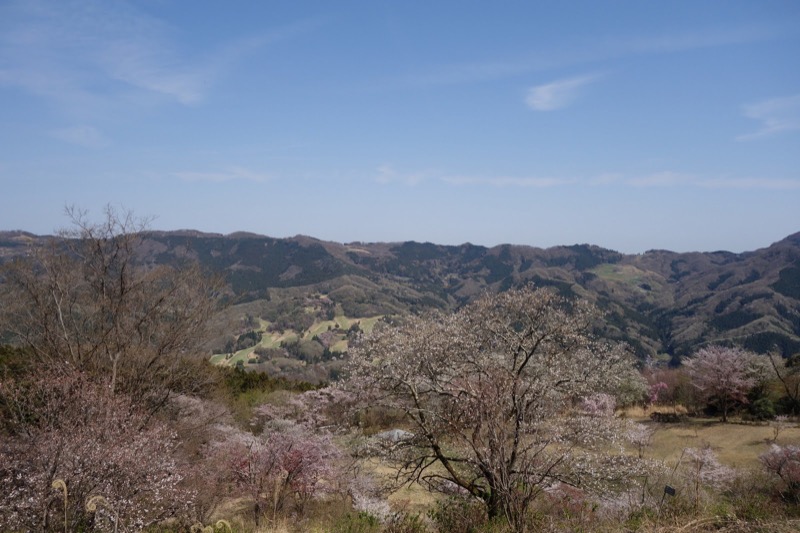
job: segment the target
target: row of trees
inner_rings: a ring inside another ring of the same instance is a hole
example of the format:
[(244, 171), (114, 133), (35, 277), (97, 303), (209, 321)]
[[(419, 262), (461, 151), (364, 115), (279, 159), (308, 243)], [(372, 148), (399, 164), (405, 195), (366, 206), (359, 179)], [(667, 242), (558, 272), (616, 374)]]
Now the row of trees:
[(742, 413), (745, 417), (756, 420), (766, 420), (774, 418), (776, 414), (797, 416), (800, 412), (800, 371), (795, 359), (785, 360), (775, 354), (759, 355), (737, 347), (716, 345), (701, 348), (689, 358), (685, 359), (681, 368), (673, 369), (653, 367), (645, 369), (644, 373), (649, 385), (647, 403), (655, 405), (679, 405), (719, 416), (724, 423), (735, 413)]

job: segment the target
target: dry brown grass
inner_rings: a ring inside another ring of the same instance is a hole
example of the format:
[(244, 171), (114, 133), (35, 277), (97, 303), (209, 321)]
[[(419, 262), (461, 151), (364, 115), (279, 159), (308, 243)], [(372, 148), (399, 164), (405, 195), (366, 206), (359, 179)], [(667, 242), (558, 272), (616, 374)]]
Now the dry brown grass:
[(655, 411), (666, 413), (674, 413), (680, 415), (686, 415), (688, 411), (684, 406), (680, 405), (670, 406), (660, 407), (656, 409), (642, 407), (640, 406), (634, 406), (628, 407), (621, 411), (618, 411), (618, 414), (627, 418), (639, 421), (649, 420), (650, 415)]
[[(418, 484), (406, 485), (389, 495), (388, 500), (393, 510), (401, 510), (410, 514), (424, 513), (429, 509), (433, 507), (440, 498), (439, 494), (430, 491)], [(371, 461), (368, 465), (368, 469), (371, 474), (375, 475), (378, 479), (391, 480), (395, 478), (396, 472), (393, 468), (378, 461)]]
[[(704, 517), (687, 522), (669, 525), (663, 525), (647, 524), (638, 529), (641, 533), (703, 533), (707, 532), (724, 533), (795, 533), (800, 530), (800, 520), (764, 521), (745, 521), (733, 518), (715, 517)], [(615, 531), (627, 531), (621, 528)]]
[[(736, 468), (759, 467), (759, 456), (768, 450), (774, 436), (773, 427), (766, 423), (758, 424), (731, 422), (723, 424), (717, 418), (687, 418), (683, 423), (661, 424), (649, 420), (649, 412), (637, 407), (625, 411), (626, 417), (656, 429), (651, 446), (645, 453), (650, 457), (663, 460), (671, 464), (678, 460), (684, 448), (690, 447), (697, 448), (709, 446), (715, 451), (721, 462)], [(800, 427), (794, 422), (780, 432), (777, 443), (783, 445), (800, 444)], [(679, 407), (675, 412), (682, 414), (686, 411)], [(658, 409), (667, 413), (668, 409)]]

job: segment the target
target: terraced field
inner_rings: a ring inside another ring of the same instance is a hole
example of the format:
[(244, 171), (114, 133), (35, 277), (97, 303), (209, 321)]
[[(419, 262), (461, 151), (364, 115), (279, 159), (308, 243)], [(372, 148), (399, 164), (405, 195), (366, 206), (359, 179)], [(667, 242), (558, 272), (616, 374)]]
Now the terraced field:
[[(341, 314), (330, 320), (315, 320), (311, 326), (301, 332), (291, 329), (276, 331), (271, 322), (263, 319), (258, 319), (258, 326), (248, 330), (246, 334), (254, 332), (260, 336), (260, 340), (256, 344), (239, 350), (213, 355), (210, 360), (214, 364), (256, 370), (269, 371), (271, 375), (278, 375), (303, 373), (303, 369), (308, 366), (340, 361), (348, 348), (348, 338), (355, 331), (370, 333), (382, 316), (375, 316), (363, 318), (352, 318)], [(317, 358), (316, 353), (321, 350), (323, 355)]]

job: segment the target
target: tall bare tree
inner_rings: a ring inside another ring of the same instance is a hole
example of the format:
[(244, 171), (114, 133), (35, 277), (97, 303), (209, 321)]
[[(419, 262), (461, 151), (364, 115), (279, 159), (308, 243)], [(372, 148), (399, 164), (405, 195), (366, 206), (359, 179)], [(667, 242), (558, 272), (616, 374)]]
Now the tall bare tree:
[(800, 356), (794, 356), (784, 361), (777, 353), (770, 352), (768, 356), (770, 364), (777, 378), (780, 382), (784, 390), (785, 394), (783, 401), (786, 409), (791, 411), (793, 415), (800, 414)]
[(177, 266), (145, 264), (140, 253), (146, 234), (148, 221), (108, 206), (100, 223), (92, 222), (85, 212), (72, 208), (66, 209), (73, 226), (62, 231), (45, 246), (32, 248), (27, 256), (11, 263), (3, 272), (3, 328), (12, 332), (16, 341), (27, 346), (41, 362), (66, 361), (76, 368), (108, 375), (112, 392), (121, 389), (139, 398), (164, 398), (164, 391), (187, 386), (187, 359), (198, 356), (207, 320), (214, 310), (219, 284), (216, 280), (204, 275), (196, 265), (188, 264)]
[(585, 301), (568, 301), (545, 289), (525, 288), (487, 296), (455, 313), (411, 318), (399, 326), (378, 329), (351, 350), (350, 387), (366, 396), (371, 404), (404, 411), (411, 431), (392, 447), (391, 457), (396, 459), (400, 479), (436, 487), (454, 487), (485, 502), (489, 517), (505, 517), (516, 531), (524, 531), (526, 509), (546, 488), (562, 483), (589, 490), (623, 485), (636, 469), (636, 458), (620, 452), (625, 428), (610, 409), (587, 409), (596, 395), (612, 395), (641, 379), (624, 347), (596, 341), (590, 333), (600, 313)]

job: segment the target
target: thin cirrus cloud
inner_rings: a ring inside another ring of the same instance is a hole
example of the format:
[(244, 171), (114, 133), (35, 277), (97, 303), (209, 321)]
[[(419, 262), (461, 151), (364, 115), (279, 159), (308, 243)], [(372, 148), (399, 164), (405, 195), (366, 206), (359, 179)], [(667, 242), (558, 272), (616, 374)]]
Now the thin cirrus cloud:
[(712, 177), (667, 171), (641, 176), (623, 178), (615, 182), (638, 188), (675, 187), (688, 187), (721, 190), (783, 190), (787, 191), (794, 190), (800, 190), (800, 180), (795, 179), (753, 177), (740, 177), (736, 178), (726, 177)]
[(697, 179), (692, 175), (668, 171), (664, 171), (630, 178), (624, 180), (625, 184), (635, 187), (664, 187), (691, 184)]
[(411, 86), (435, 86), (485, 82), (523, 75), (532, 72), (539, 72), (581, 65), (586, 65), (628, 57), (676, 53), (694, 50), (729, 46), (772, 39), (781, 33), (777, 29), (755, 26), (741, 26), (722, 28), (710, 28), (652, 35), (610, 36), (601, 42), (582, 43), (574, 47), (518, 54), (513, 57), (480, 62), (467, 62), (439, 65), (402, 77), (400, 83)]
[(205, 100), (213, 84), (240, 59), (271, 42), (289, 38), (318, 26), (317, 22), (304, 22), (220, 45), (213, 50), (188, 53), (183, 50), (173, 27), (128, 3), (96, 0), (56, 1), (25, 0), (5, 4), (1, 14), (8, 20), (0, 32), (0, 85), (16, 86), (54, 102), (65, 112), (80, 115), (108, 113), (110, 108), (126, 105), (142, 96), (155, 97), (185, 105), (195, 105)]
[(800, 93), (790, 96), (770, 99), (744, 106), (743, 111), (745, 116), (760, 123), (760, 128), (755, 132), (738, 136), (737, 141), (749, 141), (792, 131), (800, 130)]
[(525, 101), (526, 105), (531, 109), (535, 111), (552, 111), (566, 108), (576, 100), (585, 86), (597, 80), (601, 76), (597, 75), (587, 75), (558, 80), (545, 84), (535, 86), (529, 89)]
[(17, 24), (4, 33), (0, 55), (4, 67), (0, 77), (0, 83), (16, 85), (42, 96), (49, 97), (72, 109), (85, 105), (95, 98), (98, 102), (107, 101), (111, 92), (131, 87), (160, 94), (184, 104), (200, 101), (205, 89), (206, 80), (202, 70), (190, 67), (177, 53), (170, 39), (170, 30), (164, 23), (139, 11), (123, 2), (103, 2), (87, 0), (72, 2), (17, 2), (8, 7)]
[(268, 175), (251, 171), (245, 168), (236, 166), (217, 172), (201, 172), (187, 171), (174, 173), (175, 176), (184, 181), (191, 182), (199, 182), (222, 183), (234, 181), (267, 182), (270, 178)]
[(88, 148), (102, 148), (109, 145), (109, 141), (101, 131), (91, 126), (81, 125), (72, 127), (53, 130), (51, 134), (53, 137), (68, 143)]
[(538, 177), (508, 177), (504, 176), (494, 177), (447, 176), (442, 178), (442, 181), (448, 184), (461, 186), (472, 185), (486, 185), (496, 187), (514, 187), (537, 188), (546, 188), (573, 184), (577, 180), (566, 178)]
[(377, 168), (376, 175), (374, 179), (377, 183), (387, 185), (385, 184), (399, 183), (410, 186), (415, 186), (427, 180), (431, 177), (431, 171), (401, 172), (395, 170), (391, 165), (385, 164)]
[(717, 178), (711, 178), (698, 181), (698, 186), (711, 189), (767, 190), (780, 191), (795, 191), (800, 190), (800, 180), (796, 179), (764, 178), (735, 178), (731, 179)]
[(397, 183), (409, 186), (415, 186), (426, 181), (435, 181), (456, 187), (534, 188), (541, 189), (567, 187), (623, 187), (636, 189), (674, 188), (679, 187), (696, 189), (793, 191), (800, 190), (800, 179), (756, 177), (718, 177), (670, 171), (663, 171), (640, 175), (626, 175), (619, 173), (606, 173), (591, 177), (493, 176), (447, 175), (428, 173), (417, 173), (397, 174), (387, 166), (381, 168), (383, 179), (377, 180), (384, 184)]
[(377, 175), (374, 180), (378, 183), (386, 185), (393, 184), (399, 184), (412, 187), (429, 182), (440, 182), (454, 186), (488, 186), (500, 188), (512, 187), (545, 188), (566, 185), (576, 182), (570, 178), (494, 176), (495, 177), (459, 175), (450, 175), (430, 170), (407, 172), (399, 172), (389, 165), (382, 165), (377, 170)]

